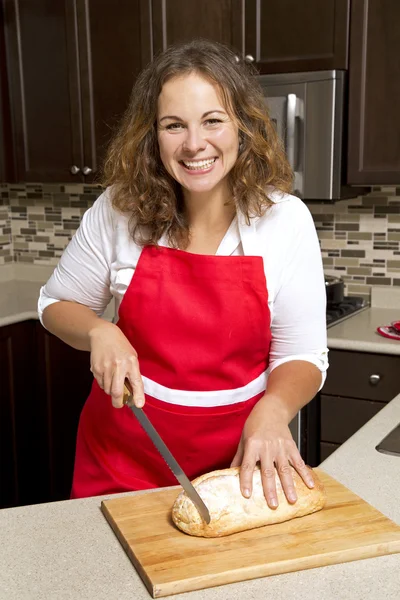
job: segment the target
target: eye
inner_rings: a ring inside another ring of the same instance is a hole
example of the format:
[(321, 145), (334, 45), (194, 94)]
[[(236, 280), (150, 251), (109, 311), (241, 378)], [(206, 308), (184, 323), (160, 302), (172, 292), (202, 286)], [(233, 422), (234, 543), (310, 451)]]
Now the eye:
[(222, 123), (222, 120), (217, 118), (210, 118), (212, 119), (208, 119), (204, 122), (207, 124), (214, 125), (218, 125), (216, 124)]
[(166, 126), (166, 129), (170, 131), (178, 131), (183, 128), (183, 127), (182, 123), (181, 123), (175, 122), (177, 123), (171, 123)]

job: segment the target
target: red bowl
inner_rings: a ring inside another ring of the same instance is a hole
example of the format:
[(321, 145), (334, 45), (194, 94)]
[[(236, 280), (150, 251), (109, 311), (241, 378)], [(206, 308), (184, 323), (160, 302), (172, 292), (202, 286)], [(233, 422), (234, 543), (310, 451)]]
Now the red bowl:
[(395, 321), (391, 323), (391, 325), (396, 331), (400, 333), (400, 321)]
[(385, 326), (377, 327), (377, 332), (384, 337), (389, 338), (389, 339), (400, 340), (400, 331), (398, 331), (393, 327), (389, 325)]

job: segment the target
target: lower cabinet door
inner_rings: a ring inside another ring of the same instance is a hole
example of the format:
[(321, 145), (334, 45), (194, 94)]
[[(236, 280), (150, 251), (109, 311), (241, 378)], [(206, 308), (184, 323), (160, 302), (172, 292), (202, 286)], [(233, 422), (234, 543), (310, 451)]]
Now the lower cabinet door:
[(46, 421), (46, 456), (48, 477), (45, 483), (48, 501), (69, 499), (70, 494), (75, 454), (76, 437), (80, 414), (86, 399), (89, 394), (93, 378), (90, 368), (90, 352), (79, 351), (69, 346), (47, 331), (37, 322), (37, 344), (39, 361), (38, 376), (38, 393), (41, 406), (42, 419)]
[(321, 463), (323, 461), (340, 447), (340, 444), (336, 444), (325, 442), (321, 442), (320, 445), (320, 459)]
[(357, 431), (383, 408), (386, 404), (382, 402), (376, 402), (351, 398), (321, 394), (321, 441), (340, 444), (344, 442)]
[(90, 391), (93, 377), (90, 371), (90, 356), (88, 352), (77, 351), (48, 332), (35, 320), (0, 327), (0, 508), (34, 504), (69, 498), (72, 480), (77, 430), (81, 410)]
[(29, 321), (0, 327), (0, 508), (10, 507), (40, 502), (44, 500), (41, 473), (42, 458), (41, 445), (44, 433), (43, 423), (37, 406), (36, 387), (35, 348), (35, 322)]

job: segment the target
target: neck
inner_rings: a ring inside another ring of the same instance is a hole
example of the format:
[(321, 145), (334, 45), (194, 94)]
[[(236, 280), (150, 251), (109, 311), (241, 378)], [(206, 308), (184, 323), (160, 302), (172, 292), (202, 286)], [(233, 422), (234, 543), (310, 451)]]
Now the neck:
[(185, 208), (188, 218), (190, 229), (206, 228), (209, 230), (224, 229), (231, 223), (236, 211), (234, 205), (230, 201), (232, 198), (228, 188), (222, 186), (217, 189), (207, 192), (193, 194), (183, 189)]

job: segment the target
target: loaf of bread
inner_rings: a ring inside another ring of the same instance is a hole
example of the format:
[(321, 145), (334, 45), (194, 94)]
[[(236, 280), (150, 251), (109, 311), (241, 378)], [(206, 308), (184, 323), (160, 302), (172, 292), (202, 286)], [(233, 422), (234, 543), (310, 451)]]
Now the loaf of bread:
[(192, 482), (208, 509), (211, 519), (209, 525), (203, 520), (194, 504), (184, 491), (177, 497), (172, 510), (172, 519), (176, 526), (186, 533), (194, 536), (211, 537), (219, 537), (250, 529), (268, 525), (278, 523), (315, 512), (323, 508), (326, 498), (324, 488), (316, 473), (311, 469), (315, 485), (312, 489), (308, 488), (295, 469), (291, 467), (295, 487), (297, 495), (297, 501), (291, 505), (287, 500), (281, 485), (280, 479), (277, 473), (275, 479), (279, 506), (275, 509), (271, 509), (266, 502), (262, 485), (260, 469), (256, 468), (253, 475), (253, 490), (250, 498), (243, 497), (240, 490), (239, 477), (240, 468), (236, 467), (207, 473), (197, 478)]

